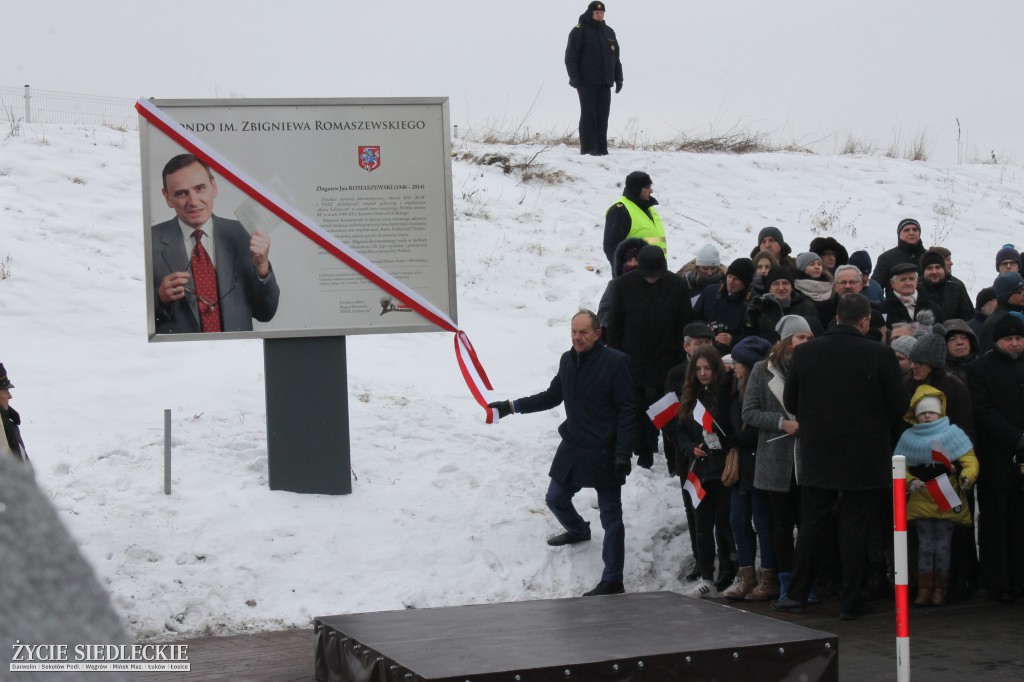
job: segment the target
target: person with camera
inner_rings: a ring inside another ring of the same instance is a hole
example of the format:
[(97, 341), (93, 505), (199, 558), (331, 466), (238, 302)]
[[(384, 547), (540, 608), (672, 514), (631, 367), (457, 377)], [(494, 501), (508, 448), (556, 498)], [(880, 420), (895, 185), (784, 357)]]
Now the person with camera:
[(978, 436), (977, 451), (980, 469), (977, 491), (979, 514), (985, 520), (980, 524), (979, 543), (979, 583), (991, 595), (1008, 604), (1021, 595), (1024, 588), (1024, 313), (1010, 312), (997, 321), (992, 330), (993, 348), (968, 367), (969, 384)]
[(773, 266), (764, 278), (768, 293), (752, 299), (747, 307), (744, 322), (744, 335), (758, 335), (773, 343), (779, 340), (775, 325), (786, 315), (798, 315), (804, 318), (815, 336), (820, 336), (824, 331), (817, 309), (810, 301), (799, 292), (794, 290), (794, 277), (790, 269), (783, 266)]
[(747, 305), (751, 299), (750, 286), (754, 276), (754, 262), (747, 258), (738, 258), (728, 266), (724, 282), (709, 285), (703, 289), (694, 307), (694, 313), (697, 318), (705, 321), (714, 333), (714, 346), (722, 354), (728, 354), (732, 348), (743, 336), (743, 325)]

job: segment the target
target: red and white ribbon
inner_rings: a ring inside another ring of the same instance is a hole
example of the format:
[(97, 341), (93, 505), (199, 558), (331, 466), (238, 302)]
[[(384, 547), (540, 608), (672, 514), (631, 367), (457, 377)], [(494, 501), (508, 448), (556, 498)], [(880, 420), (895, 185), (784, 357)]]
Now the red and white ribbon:
[(484, 370), (468, 337), (446, 314), (427, 300), (356, 251), (327, 232), (296, 209), (282, 200), (146, 99), (138, 99), (136, 109), (145, 119), (178, 144), (203, 161), (243, 192), (279, 218), (353, 269), (375, 285), (408, 305), (411, 309), (436, 326), (453, 333), (457, 360), (464, 379), (472, 395), (485, 410), (487, 424), (496, 421), (493, 410), (487, 407), (484, 391), (493, 390)]

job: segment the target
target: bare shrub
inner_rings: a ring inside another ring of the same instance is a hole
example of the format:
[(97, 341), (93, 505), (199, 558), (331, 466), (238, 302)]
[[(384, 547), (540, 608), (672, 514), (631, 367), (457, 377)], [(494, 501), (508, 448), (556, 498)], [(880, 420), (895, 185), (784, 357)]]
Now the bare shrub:
[(12, 259), (9, 254), (0, 259), (0, 280), (4, 280), (10, 277), (12, 273)]
[(842, 155), (856, 155), (854, 154), (870, 155), (875, 153), (876, 149), (873, 143), (868, 142), (855, 138), (853, 134), (848, 132), (844, 141), (838, 152)]
[(852, 220), (845, 220), (842, 215), (849, 205), (852, 198), (848, 198), (844, 201), (824, 202), (812, 213), (808, 211), (801, 211), (801, 217), (806, 213), (812, 225), (811, 232), (815, 235), (826, 235), (847, 234), (856, 239), (857, 233), (855, 222), (859, 214)]

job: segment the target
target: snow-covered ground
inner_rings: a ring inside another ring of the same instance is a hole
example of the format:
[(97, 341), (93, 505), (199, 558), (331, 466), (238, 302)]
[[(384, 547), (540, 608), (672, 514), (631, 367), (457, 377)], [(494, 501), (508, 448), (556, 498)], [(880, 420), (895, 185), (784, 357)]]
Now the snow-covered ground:
[[(138, 136), (104, 128), (22, 125), (21, 135), (0, 142), (0, 263), (10, 276), (0, 281), (0, 357), (15, 384), (13, 404), (25, 418), (22, 430), (41, 485), (68, 525), (136, 636), (151, 639), (308, 625), (315, 615), (573, 596), (595, 585), (601, 573), (600, 540), (569, 548), (549, 549), (543, 539), (559, 529), (542, 502), (562, 409), (487, 425), (460, 377), (448, 333), (350, 337), (348, 344), (354, 494), (334, 498), (268, 490), (262, 352), (260, 341), (147, 344)], [(670, 267), (678, 268), (709, 240), (719, 246), (724, 262), (749, 254), (761, 226), (777, 225), (797, 253), (817, 235), (832, 235), (852, 250), (866, 248), (874, 256), (895, 244), (898, 220), (918, 217), (926, 244), (952, 248), (956, 273), (973, 294), (994, 279), (994, 253), (1005, 242), (1023, 241), (1024, 169), (1002, 165), (945, 166), (883, 158), (774, 153), (742, 156), (616, 151), (606, 158), (580, 157), (573, 148), (487, 147), (455, 140), (453, 174), (460, 325), (469, 333), (500, 398), (522, 396), (546, 388), (569, 341), (568, 320), (579, 306), (595, 307), (609, 275), (601, 248), (604, 210), (618, 197), (625, 174), (638, 168), (650, 172), (668, 231)], [(633, 591), (681, 588), (676, 576), (689, 553), (678, 480), (668, 477), (661, 457), (652, 471), (634, 471), (623, 492), (627, 531), (626, 588)], [(498, 152), (524, 163), (539, 152), (534, 163), (565, 174), (564, 182), (522, 182), (496, 165), (480, 166), (471, 157)], [(163, 409), (173, 409), (174, 494), (162, 494)], [(583, 492), (579, 506), (598, 528), (594, 495)]]

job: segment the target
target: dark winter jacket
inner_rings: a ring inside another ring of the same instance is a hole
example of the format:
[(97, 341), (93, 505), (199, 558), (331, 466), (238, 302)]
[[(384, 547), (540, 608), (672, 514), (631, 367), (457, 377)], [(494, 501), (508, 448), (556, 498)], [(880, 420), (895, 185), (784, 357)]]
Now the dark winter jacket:
[(920, 259), (927, 249), (922, 242), (912, 245), (899, 239), (897, 246), (884, 252), (878, 258), (870, 279), (877, 282), (884, 288), (889, 288), (889, 271), (895, 265), (901, 263), (910, 263), (920, 268)]
[[(628, 209), (621, 202), (617, 202), (606, 212), (606, 221), (603, 242), (603, 250), (609, 262), (614, 267), (615, 250), (629, 235), (632, 225), (632, 221)], [(625, 188), (622, 195), (631, 201), (653, 220), (649, 207), (658, 205), (658, 201), (652, 196), (647, 200), (640, 199), (639, 190), (630, 188)]]
[(611, 311), (612, 297), (612, 290), (614, 286), (614, 280), (621, 276), (625, 260), (624, 255), (625, 251), (631, 248), (640, 249), (647, 245), (646, 240), (639, 238), (626, 238), (616, 247), (612, 261), (612, 280), (608, 283), (599, 303), (597, 312), (602, 328), (606, 329)]
[(836, 490), (865, 490), (885, 488), (891, 484), (891, 456), (899, 423), (910, 402), (903, 387), (898, 363), (894, 351), (861, 334), (857, 328), (846, 325), (836, 325), (822, 337), (796, 347), (784, 389), (784, 406), (800, 423), (799, 448), (796, 455), (796, 479), (798, 484)]
[(758, 443), (758, 429), (744, 426), (742, 413), (743, 405), (738, 392), (738, 379), (731, 382), (733, 384), (730, 411), (730, 418), (732, 434), (730, 445), (738, 450), (739, 481), (735, 485), (742, 491), (749, 492), (754, 490), (754, 481), (756, 462), (756, 455), (755, 450)]
[(726, 281), (727, 269), (725, 266), (719, 265), (715, 275), (708, 277), (700, 272), (700, 270), (696, 264), (696, 259), (692, 259), (675, 273), (683, 277), (691, 291), (699, 295), (705, 288), (714, 284), (722, 284)]
[[(680, 456), (677, 461), (677, 469), (683, 477), (688, 467), (692, 461), (693, 470), (702, 482), (721, 479), (728, 450), (734, 446), (732, 422), (732, 405), (733, 395), (731, 378), (727, 377), (717, 386), (702, 387), (697, 396), (706, 411), (711, 413), (715, 421), (713, 433), (717, 435), (722, 447), (714, 449), (710, 448), (706, 442), (702, 426), (694, 420), (692, 414), (680, 414), (678, 422), (678, 438), (677, 445)], [(694, 458), (693, 449), (702, 444), (710, 456), (702, 458)]]
[(602, 21), (595, 21), (592, 16), (592, 12), (586, 12), (579, 17), (579, 22), (570, 32), (565, 53), (565, 63), (570, 83), (574, 88), (578, 85), (602, 85), (609, 86), (624, 81), (619, 47), (614, 30)]
[(0, 423), (2, 423), (2, 432), (0, 436), (5, 437), (9, 448), (14, 457), (20, 461), (25, 462), (29, 461), (28, 457), (20, 431), (21, 418), (17, 411), (10, 407), (6, 409), (0, 408)]
[(978, 337), (980, 351), (982, 355), (993, 348), (993, 342), (992, 338), (994, 327), (1000, 320), (1011, 312), (1015, 311), (1024, 313), (1024, 308), (1012, 305), (1008, 303), (999, 303), (997, 308), (991, 313), (982, 325)]
[(913, 322), (920, 312), (926, 310), (933, 311), (935, 323), (941, 323), (944, 319), (942, 310), (930, 297), (928, 293), (919, 287), (917, 291), (917, 297), (915, 309), (915, 318), (911, 319), (908, 309), (903, 304), (898, 295), (891, 288), (886, 288), (885, 306), (886, 324), (890, 328), (898, 322)]
[(659, 390), (663, 387), (668, 370), (681, 362), (685, 357), (683, 328), (693, 317), (689, 291), (683, 279), (668, 271), (653, 284), (646, 281), (638, 269), (617, 279), (612, 292), (612, 306), (608, 324), (608, 346), (625, 352), (632, 360), (636, 387)]
[(748, 288), (739, 293), (734, 295), (728, 293), (726, 285), (722, 283), (705, 287), (698, 298), (694, 307), (694, 317), (708, 323), (716, 334), (726, 332), (732, 335), (732, 344), (727, 347), (716, 341), (714, 345), (722, 355), (729, 353), (731, 349), (731, 345), (735, 345), (743, 336), (745, 315), (747, 306), (752, 297)]
[(1024, 428), (1024, 359), (1013, 360), (999, 349), (992, 349), (968, 367), (969, 382), (978, 434), (977, 454), (980, 466), (980, 483), (994, 487), (1007, 488), (1021, 485), (1023, 481), (1014, 462), (1015, 455), (1019, 462), (1024, 460), (1024, 452), (1018, 449)]
[(825, 332), (817, 308), (805, 297), (798, 291), (794, 289), (791, 294), (789, 306), (785, 307), (771, 294), (767, 294), (761, 297), (756, 297), (749, 302), (744, 327), (744, 335), (758, 335), (773, 343), (780, 340), (775, 328), (779, 320), (785, 315), (793, 314), (803, 317), (807, 320), (812, 332), (816, 337)]
[(558, 428), (561, 439), (549, 472), (550, 477), (569, 487), (609, 487), (617, 484), (614, 468), (615, 454), (631, 454), (633, 448), (635, 419), (632, 378), (629, 358), (622, 353), (606, 347), (599, 341), (591, 350), (581, 354), (571, 349), (561, 356), (558, 373), (546, 391), (516, 401), (518, 412), (529, 413), (548, 410), (564, 402), (566, 418)]
[(938, 283), (934, 284), (922, 278), (922, 287), (939, 311), (942, 321), (953, 319), (971, 320), (974, 315), (974, 306), (964, 284), (950, 276)]

